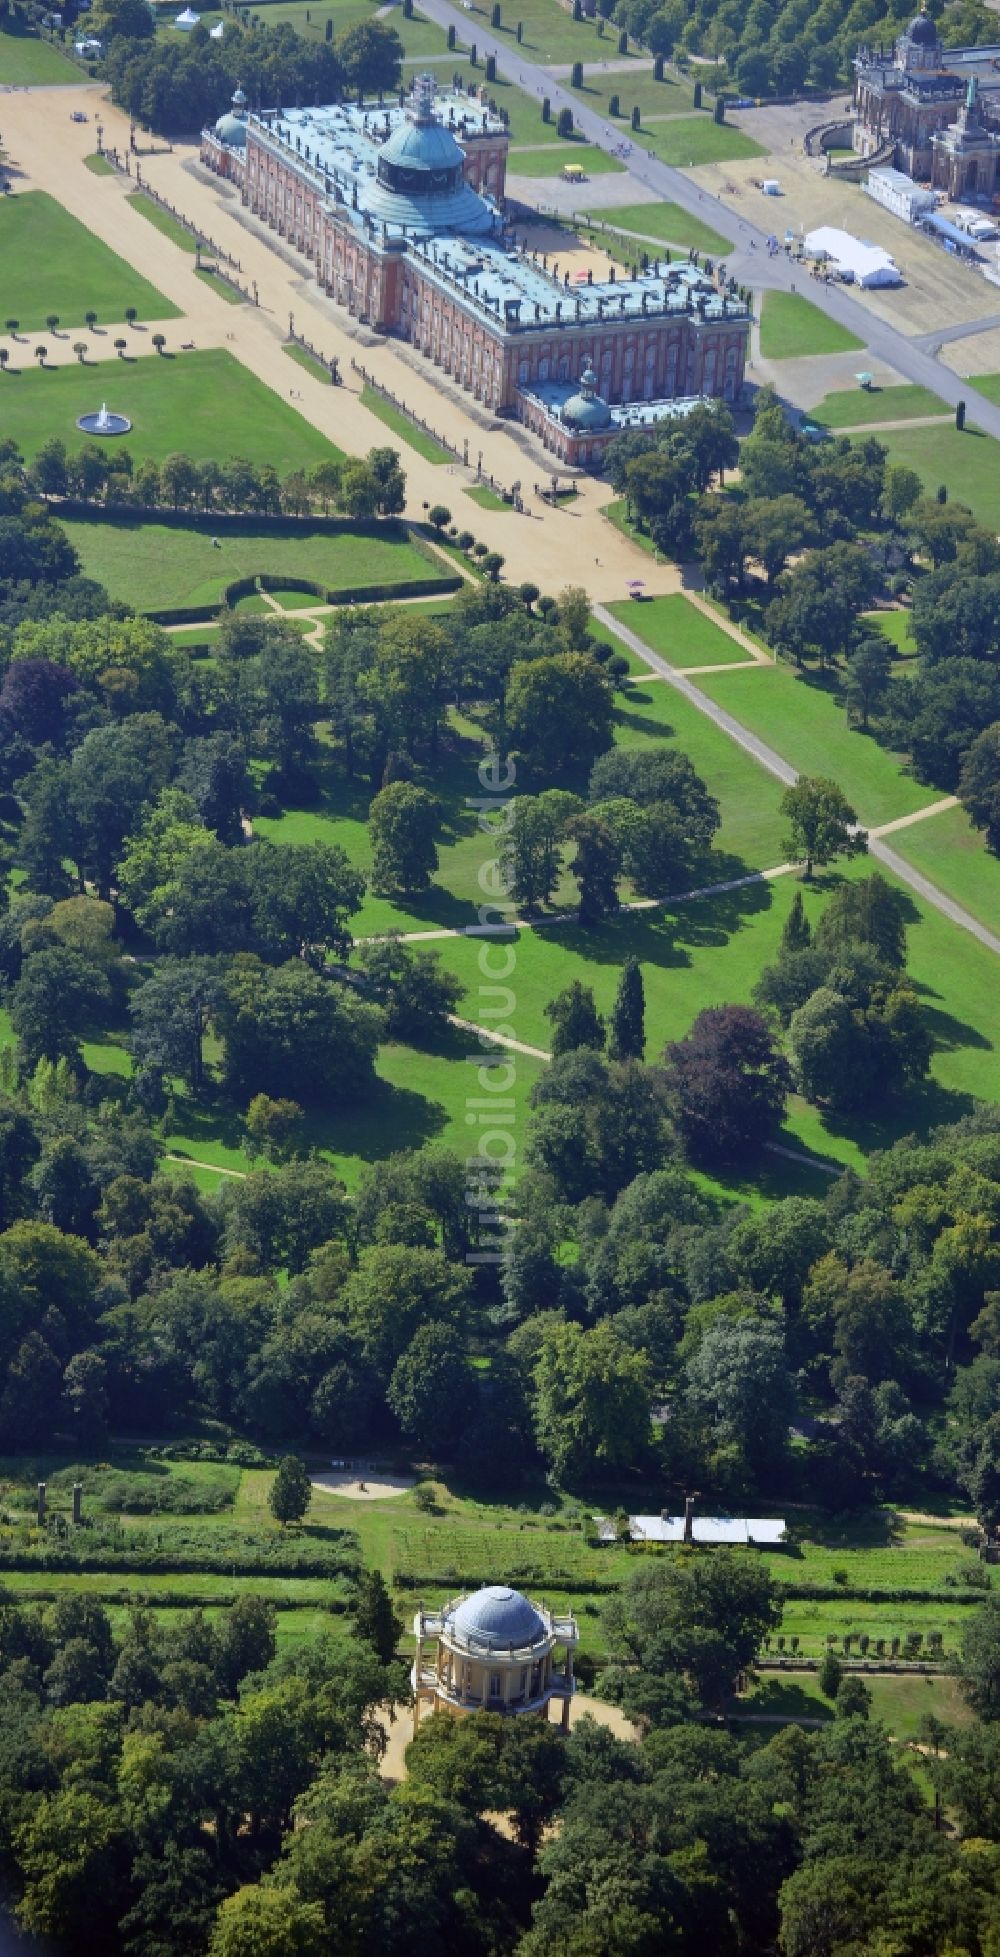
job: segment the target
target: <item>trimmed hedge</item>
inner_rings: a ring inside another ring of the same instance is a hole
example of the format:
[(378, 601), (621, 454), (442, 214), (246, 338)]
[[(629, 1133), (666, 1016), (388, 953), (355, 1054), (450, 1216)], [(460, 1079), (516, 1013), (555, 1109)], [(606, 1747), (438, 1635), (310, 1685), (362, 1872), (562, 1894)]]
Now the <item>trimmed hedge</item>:
[[(312, 581), (290, 576), (261, 573), (252, 577), (236, 580), (225, 588), (219, 609), (233, 609), (240, 599), (254, 595), (257, 589), (299, 591), (315, 595), (318, 602), (332, 606), (373, 603), (415, 597), (447, 595), (460, 588), (464, 580), (458, 575), (450, 576), (446, 574), (330, 590)], [(164, 626), (202, 623), (212, 607), (203, 605), (199, 607), (158, 608), (141, 614), (152, 622)]]
[(341, 1531), (337, 1541), (322, 1543), (284, 1536), (256, 1537), (226, 1526), (197, 1531), (167, 1524), (155, 1530), (133, 1528), (127, 1531), (84, 1527), (69, 1537), (30, 1542), (25, 1531), (0, 1542), (0, 1579), (4, 1570), (70, 1572), (129, 1572), (153, 1574), (189, 1573), (326, 1577), (355, 1576), (360, 1562), (356, 1539), (350, 1531)]
[[(189, 1592), (173, 1589), (168, 1592), (152, 1592), (131, 1586), (123, 1586), (117, 1589), (88, 1594), (98, 1603), (112, 1607), (142, 1605), (158, 1609), (184, 1609), (231, 1608), (241, 1597), (251, 1594), (246, 1590), (218, 1591), (208, 1596), (196, 1591)], [(342, 1615), (355, 1608), (353, 1599), (332, 1597), (321, 1601), (282, 1596), (268, 1599), (280, 1611), (321, 1610), (331, 1615)], [(65, 1590), (42, 1586), (32, 1586), (9, 1593), (14, 1603), (56, 1603), (67, 1594)]]

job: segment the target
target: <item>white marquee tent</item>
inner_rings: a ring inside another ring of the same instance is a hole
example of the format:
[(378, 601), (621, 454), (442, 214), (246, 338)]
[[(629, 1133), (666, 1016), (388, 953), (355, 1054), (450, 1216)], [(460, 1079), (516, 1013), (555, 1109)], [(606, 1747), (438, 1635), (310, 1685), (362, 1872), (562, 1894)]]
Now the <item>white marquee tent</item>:
[(895, 286), (902, 283), (902, 277), (890, 254), (881, 248), (867, 244), (845, 231), (832, 226), (823, 226), (805, 235), (805, 252), (809, 257), (831, 259), (842, 271), (851, 273), (856, 283), (863, 287)]

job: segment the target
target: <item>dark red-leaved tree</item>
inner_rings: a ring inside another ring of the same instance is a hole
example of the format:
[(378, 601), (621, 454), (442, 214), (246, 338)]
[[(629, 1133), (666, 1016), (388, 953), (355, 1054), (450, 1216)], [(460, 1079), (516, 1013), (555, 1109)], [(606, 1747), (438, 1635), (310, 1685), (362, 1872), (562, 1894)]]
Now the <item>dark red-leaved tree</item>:
[(67, 697), (77, 689), (77, 678), (68, 668), (44, 658), (14, 660), (7, 669), (0, 692), (0, 739), (7, 740), (18, 734), (34, 748), (49, 743), (61, 745)]
[(776, 1046), (766, 1020), (754, 1010), (737, 1004), (702, 1010), (683, 1040), (670, 1043), (664, 1050), (665, 1082), (678, 1131), (691, 1159), (705, 1164), (732, 1162), (758, 1150), (779, 1131), (792, 1078), (788, 1063)]

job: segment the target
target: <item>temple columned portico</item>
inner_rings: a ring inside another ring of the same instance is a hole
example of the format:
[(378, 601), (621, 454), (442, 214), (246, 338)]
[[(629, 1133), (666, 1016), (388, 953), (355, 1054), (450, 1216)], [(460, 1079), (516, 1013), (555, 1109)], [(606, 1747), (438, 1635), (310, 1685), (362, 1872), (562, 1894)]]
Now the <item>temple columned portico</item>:
[(418, 1610), (414, 1619), (415, 1657), (411, 1675), (414, 1697), (414, 1733), (425, 1709), (446, 1711), (459, 1715), (485, 1710), (508, 1715), (531, 1713), (548, 1719), (550, 1703), (559, 1702), (561, 1729), (568, 1729), (570, 1705), (575, 1687), (573, 1664), (578, 1635), (575, 1618), (557, 1615), (506, 1586), (490, 1586), (434, 1611)]

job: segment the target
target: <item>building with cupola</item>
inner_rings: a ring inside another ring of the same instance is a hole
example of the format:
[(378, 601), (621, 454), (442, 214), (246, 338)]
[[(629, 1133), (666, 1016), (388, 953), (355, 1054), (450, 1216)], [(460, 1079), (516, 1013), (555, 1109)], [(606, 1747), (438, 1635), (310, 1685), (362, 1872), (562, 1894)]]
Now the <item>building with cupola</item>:
[(573, 1665), (579, 1633), (573, 1616), (558, 1614), (509, 1587), (493, 1585), (455, 1599), (438, 1610), (417, 1610), (414, 1620), (415, 1655), (411, 1674), (415, 1733), (425, 1712), (444, 1711), (459, 1716), (483, 1710), (510, 1716), (530, 1713), (548, 1720), (551, 1706), (558, 1705), (561, 1728), (567, 1729), (575, 1685)]
[(922, 10), (890, 48), (862, 46), (855, 59), (853, 148), (862, 156), (893, 163), (908, 174), (944, 190), (952, 198), (992, 198), (1000, 186), (1000, 45), (965, 48), (944, 47), (932, 16)]
[(620, 428), (670, 419), (706, 395), (736, 402), (742, 391), (749, 322), (748, 306), (720, 275), (710, 276), (689, 259), (656, 261), (637, 277), (594, 278), (520, 244), (505, 212), (507, 126), (479, 91), (437, 90), (431, 76), (417, 76), (409, 98), (319, 108), (248, 111), (242, 99), (201, 138), (201, 161), (238, 188), (245, 209), (310, 262), (319, 288), (370, 331), (404, 340), (493, 415), (520, 419), (559, 462), (594, 466)]

